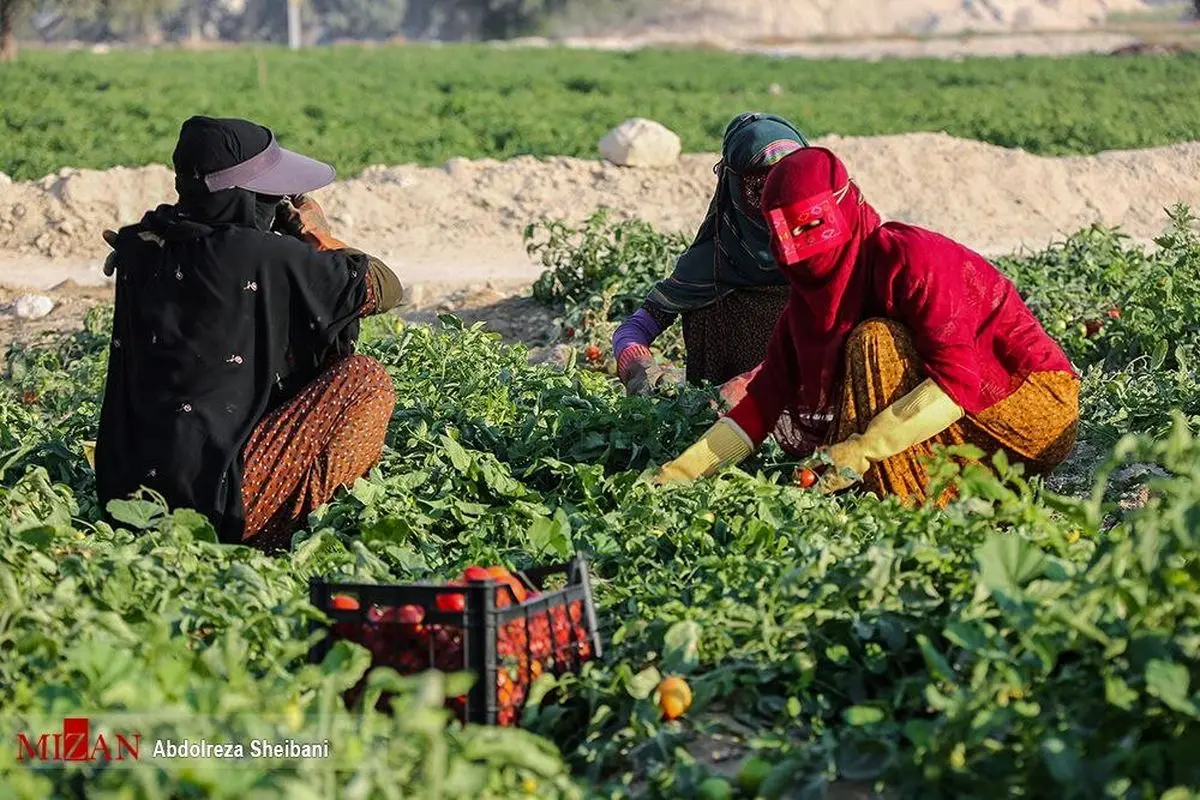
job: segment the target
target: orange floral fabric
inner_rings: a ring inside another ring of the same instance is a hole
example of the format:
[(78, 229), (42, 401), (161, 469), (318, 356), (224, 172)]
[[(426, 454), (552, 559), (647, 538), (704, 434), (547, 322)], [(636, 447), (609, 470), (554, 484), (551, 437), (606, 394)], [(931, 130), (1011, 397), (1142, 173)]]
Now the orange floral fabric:
[(304, 525), (309, 514), (332, 497), (339, 487), (350, 485), (378, 462), (395, 402), (394, 386), (383, 365), (365, 356), (352, 354), (337, 361), (288, 403), (261, 419), (243, 450), (244, 470), (242, 492), (245, 515), (243, 542), (269, 552), (288, 548), (292, 534)]
[[(934, 445), (972, 444), (983, 450), (988, 457), (1002, 449), (1011, 461), (1024, 463), (1027, 473), (1046, 474), (1065, 459), (1075, 441), (1078, 423), (1079, 379), (1066, 371), (1033, 372), (1011, 395), (974, 415), (967, 415), (941, 433), (871, 467), (863, 478), (865, 487), (879, 495), (898, 495), (907, 503), (922, 503), (928, 498), (929, 476), (922, 461), (931, 457)], [(861, 324), (852, 331), (846, 347), (844, 380), (840, 389), (837, 410), (828, 443), (840, 442), (855, 433), (863, 433), (871, 420), (881, 411), (915, 388), (927, 377), (909, 333), (901, 324), (890, 320), (872, 319)], [(940, 505), (952, 498), (948, 496), (937, 499)]]

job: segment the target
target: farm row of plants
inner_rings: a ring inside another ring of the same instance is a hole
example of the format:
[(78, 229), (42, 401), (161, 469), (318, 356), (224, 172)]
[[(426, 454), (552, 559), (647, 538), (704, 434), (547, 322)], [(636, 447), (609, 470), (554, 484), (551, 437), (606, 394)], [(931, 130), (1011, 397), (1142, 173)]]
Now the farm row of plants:
[[(525, 350), (447, 316), (438, 330), (372, 319), (360, 349), (387, 364), (399, 396), (383, 460), (369, 476), (314, 514), (287, 554), (271, 559), (248, 549), (217, 546), (206, 520), (148, 497), (119, 505), (120, 530), (98, 522), (92, 479), (78, 442), (94, 438), (108, 341), (105, 310), (93, 313), (79, 334), (12, 349), (0, 394), (0, 714), (5, 735), (70, 714), (128, 714), (145, 731), (172, 738), (283, 736), (333, 743), (331, 760), (215, 769), (189, 761), (127, 767), (75, 764), (50, 772), (0, 760), (0, 792), (7, 797), (509, 797), (817, 797), (832, 782), (858, 782), (904, 797), (1184, 798), (1200, 784), (1200, 441), (1193, 436), (1200, 407), (1196, 356), (1200, 338), (1200, 237), (1182, 208), (1152, 254), (1111, 231), (1088, 230), (1051, 249), (1002, 264), (1086, 374), (1081, 451), (1052, 491), (1004, 462), (960, 470), (944, 460), (936, 480), (958, 482), (961, 498), (946, 510), (910, 509), (869, 496), (824, 498), (789, 487), (780, 451), (768, 448), (743, 468), (685, 487), (655, 488), (648, 470), (678, 452), (713, 420), (708, 389), (689, 389), (670, 399), (626, 398), (605, 372), (610, 355), (557, 368), (529, 365)], [(372, 672), (356, 707), (345, 711), (338, 700), (367, 670), (368, 651), (342, 644), (320, 664), (307, 664), (310, 576), (369, 582), (455, 577), (470, 564), (529, 565), (563, 560), (578, 550), (590, 556), (606, 657), (534, 693), (519, 730), (460, 727), (441, 707), (470, 677)], [(529, 233), (548, 268), (536, 295), (563, 308), (563, 333), (582, 346), (603, 347), (610, 318), (641, 292), (679, 241), (600, 215), (579, 230), (539, 227)], [(687, 679), (695, 700), (681, 719), (664, 720), (654, 690), (668, 673)], [(1116, 505), (1131, 478), (1150, 483), (1145, 506), (1129, 510)], [(383, 716), (373, 706), (382, 692), (392, 693), (398, 714)]]
[(168, 162), (182, 118), (194, 113), (255, 118), (274, 128), (286, 144), (333, 160), (343, 176), (352, 176), (369, 164), (440, 164), (454, 156), (507, 158), (518, 154), (595, 156), (595, 144), (608, 129), (633, 115), (655, 118), (679, 133), (686, 152), (716, 151), (730, 114), (743, 109), (765, 109), (791, 118), (808, 134), (872, 135), (935, 131), (1050, 155), (1153, 146), (1193, 139), (1200, 117), (1200, 59), (1196, 56), (979, 59), (956, 63), (932, 60), (882, 62), (814, 61), (696, 51), (591, 52), (559, 49), (504, 49), (470, 46), (323, 49), (296, 53), (275, 49), (212, 52), (29, 53), (17, 64), (5, 67), (0, 80), (0, 171), (18, 179), (36, 179), (66, 166), (100, 168)]

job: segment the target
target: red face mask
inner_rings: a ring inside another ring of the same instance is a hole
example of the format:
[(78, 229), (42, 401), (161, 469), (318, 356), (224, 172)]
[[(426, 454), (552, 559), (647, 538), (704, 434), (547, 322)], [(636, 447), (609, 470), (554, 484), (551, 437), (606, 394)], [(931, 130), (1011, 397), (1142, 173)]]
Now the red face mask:
[(790, 205), (769, 210), (766, 215), (771, 231), (771, 247), (777, 261), (782, 267), (800, 264), (819, 254), (834, 250), (847, 242), (853, 233), (838, 205), (838, 199), (832, 191), (827, 191)]

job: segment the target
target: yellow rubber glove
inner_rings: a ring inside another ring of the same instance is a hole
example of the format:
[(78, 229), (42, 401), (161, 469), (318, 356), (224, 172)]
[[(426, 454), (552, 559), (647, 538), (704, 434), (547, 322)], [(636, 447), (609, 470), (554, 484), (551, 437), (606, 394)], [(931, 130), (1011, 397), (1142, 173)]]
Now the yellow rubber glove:
[(744, 431), (734, 421), (723, 417), (715, 423), (699, 440), (676, 459), (663, 466), (653, 481), (658, 484), (686, 482), (710, 475), (722, 468), (742, 461), (753, 452), (753, 444)]
[(964, 411), (931, 379), (926, 379), (913, 390), (882, 411), (871, 420), (863, 434), (852, 435), (844, 441), (829, 447), (828, 453), (838, 468), (847, 467), (862, 475), (875, 463), (895, 455), (938, 434), (963, 417)]

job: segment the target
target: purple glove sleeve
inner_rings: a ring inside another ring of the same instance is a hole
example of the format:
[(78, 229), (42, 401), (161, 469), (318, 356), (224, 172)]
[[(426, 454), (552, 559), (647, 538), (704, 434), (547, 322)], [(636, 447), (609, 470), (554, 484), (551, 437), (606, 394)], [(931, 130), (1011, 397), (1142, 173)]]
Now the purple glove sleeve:
[(614, 355), (618, 357), (627, 347), (638, 344), (648, 347), (661, 333), (660, 327), (646, 309), (641, 308), (622, 323), (613, 335), (612, 343)]

